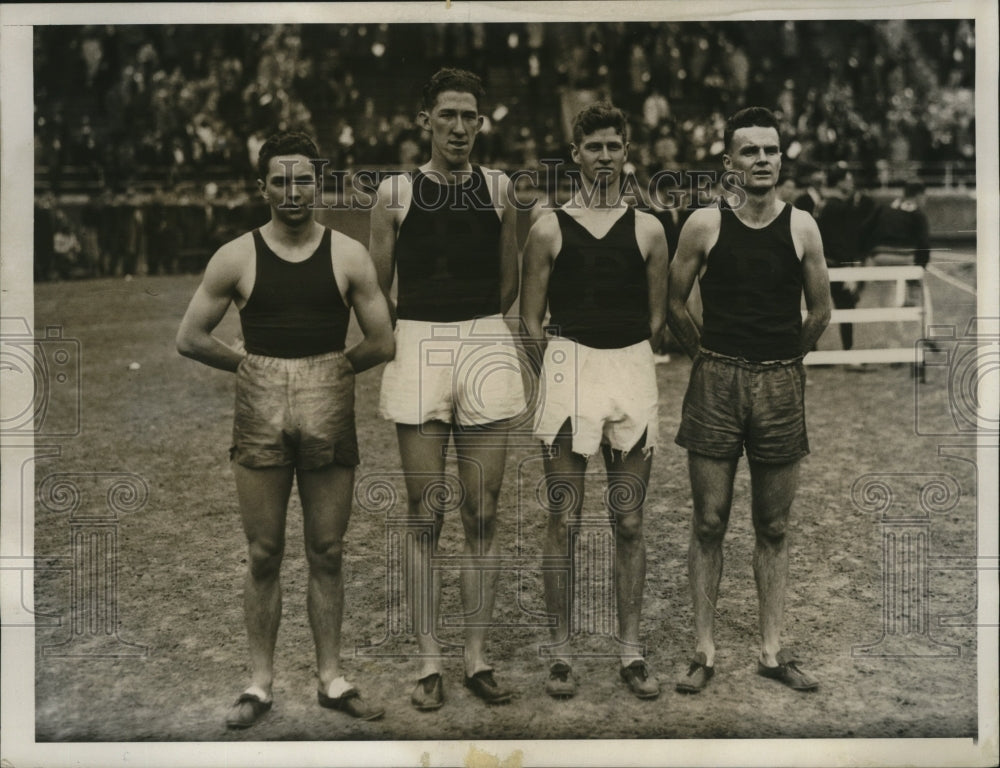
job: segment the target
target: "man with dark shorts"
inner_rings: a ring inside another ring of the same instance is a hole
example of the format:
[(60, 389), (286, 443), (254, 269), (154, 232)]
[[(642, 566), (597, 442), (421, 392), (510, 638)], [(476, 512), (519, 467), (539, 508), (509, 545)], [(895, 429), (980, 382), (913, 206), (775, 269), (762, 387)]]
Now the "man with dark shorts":
[(498, 498), (504, 472), (510, 419), (527, 410), (513, 338), (504, 317), (517, 296), (516, 210), (509, 199), (509, 180), (503, 173), (472, 164), (469, 156), (484, 119), (480, 111), (484, 94), (479, 77), (463, 70), (442, 69), (425, 85), (418, 123), (430, 135), (431, 159), (411, 174), (392, 176), (381, 183), (371, 219), (370, 248), (385, 296), (397, 280), (396, 355), (384, 371), (378, 412), (395, 423), (407, 493), (408, 512), (413, 520), (432, 521), (432, 536), (418, 538), (407, 587), (422, 666), (410, 701), (420, 711), (438, 710), (444, 703), (441, 644), (437, 636), (440, 584), (429, 565), (438, 547), (445, 512), (443, 495), (433, 490), (444, 486), (448, 442), (454, 441), (461, 500), (459, 512), (465, 536), (461, 589), (465, 626), (464, 667), (466, 688), (489, 705), (509, 702), (512, 692), (498, 682), (486, 657), (485, 643), (495, 597), (497, 547), (494, 539)]
[[(245, 583), (244, 609), (250, 649), (251, 682), (231, 709), (226, 723), (231, 729), (253, 726), (272, 706), (273, 658), (281, 611), (280, 567), (284, 548), (287, 506), (294, 478), (302, 504), (308, 568), (308, 612), (316, 649), (319, 704), (365, 720), (380, 718), (384, 710), (361, 699), (357, 689), (344, 678), (339, 657), (343, 599), (343, 541), (351, 510), (355, 467), (359, 462), (354, 416), (354, 375), (391, 358), (394, 350), (389, 314), (371, 261), (363, 245), (313, 220), (317, 183), (317, 147), (306, 134), (281, 132), (268, 139), (259, 151), (258, 186), (272, 213), (268, 223), (223, 245), (209, 261), (202, 281), (186, 311), (176, 338), (179, 353), (216, 368), (236, 372), (236, 408), (231, 455), (242, 522), (248, 542), (248, 572)], [(246, 352), (212, 335), (232, 303), (239, 309)], [(361, 342), (344, 352), (351, 307), (365, 336)]]
[[(724, 163), (732, 193), (715, 207), (695, 211), (684, 227), (669, 276), (668, 326), (694, 361), (676, 442), (687, 449), (693, 501), (693, 515), (688, 561), (696, 640), (695, 654), (676, 682), (677, 691), (694, 693), (703, 689), (714, 673), (715, 649), (713, 626), (722, 569), (722, 546), (730, 515), (737, 462), (746, 447), (750, 471), (752, 519), (755, 533), (753, 564), (759, 602), (760, 645), (757, 672), (799, 690), (814, 690), (818, 685), (780, 645), (788, 567), (787, 527), (798, 480), (799, 462), (809, 452), (804, 415), (805, 372), (802, 361), (830, 320), (830, 291), (820, 234), (812, 216), (779, 200), (775, 191), (781, 165), (778, 121), (768, 109), (750, 106), (728, 118), (724, 139)], [(685, 308), (695, 280), (699, 280), (703, 309), (703, 327), (698, 327)], [(804, 293), (807, 313), (803, 321), (800, 308)]]
[[(544, 551), (546, 566), (543, 573), (547, 611), (557, 619), (550, 632), (556, 649), (568, 643), (576, 572), (569, 527), (582, 515), (587, 458), (601, 450), (608, 478), (607, 509), (615, 537), (615, 582), (621, 650), (620, 675), (634, 695), (645, 700), (659, 695), (659, 682), (649, 671), (638, 636), (645, 579), (645, 545), (643, 535), (643, 507), (658, 430), (656, 374), (652, 347), (664, 327), (668, 249), (663, 227), (653, 216), (625, 205), (621, 198), (622, 172), (628, 150), (626, 116), (610, 104), (596, 104), (581, 111), (574, 120), (572, 158), (580, 167), (581, 185), (566, 205), (539, 218), (530, 231), (524, 255), (521, 313), (538, 359), (545, 351), (535, 433), (543, 442), (549, 516)], [(545, 690), (555, 698), (574, 696), (578, 684), (567, 658), (554, 658)], [(553, 338), (547, 339), (542, 323), (548, 307)]]

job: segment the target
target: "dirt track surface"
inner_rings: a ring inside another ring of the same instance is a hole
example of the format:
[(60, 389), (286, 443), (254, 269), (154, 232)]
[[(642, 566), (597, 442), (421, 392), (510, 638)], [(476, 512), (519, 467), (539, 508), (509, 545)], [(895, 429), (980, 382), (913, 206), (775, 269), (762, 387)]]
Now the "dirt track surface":
[[(133, 473), (149, 490), (142, 508), (120, 512), (113, 524), (117, 640), (92, 631), (67, 646), (73, 624), (71, 521), (68, 512), (35, 507), (36, 611), (61, 618), (36, 629), (36, 737), (38, 741), (136, 741), (862, 737), (970, 737), (976, 734), (976, 571), (946, 566), (968, 562), (976, 553), (975, 467), (968, 451), (938, 456), (944, 437), (915, 435), (915, 406), (940, 415), (947, 412), (946, 371), (930, 369), (918, 401), (907, 367), (878, 366), (865, 375), (834, 368), (810, 369), (807, 403), (812, 455), (805, 460), (791, 527), (791, 567), (784, 638), (820, 683), (818, 693), (799, 694), (755, 675), (757, 604), (752, 574), (747, 471), (739, 471), (717, 619), (717, 675), (697, 697), (674, 693), (672, 682), (693, 644), (686, 561), (690, 500), (684, 452), (672, 443), (690, 364), (680, 356), (659, 367), (661, 445), (655, 457), (646, 511), (647, 580), (641, 632), (650, 665), (664, 685), (660, 699), (640, 703), (621, 684), (610, 638), (584, 637), (581, 647), (604, 655), (575, 663), (582, 684), (575, 700), (557, 703), (544, 694), (542, 587), (537, 567), (545, 519), (532, 492), (542, 478), (537, 448), (527, 441), (511, 447), (500, 505), (499, 542), (504, 561), (489, 649), (499, 677), (518, 691), (510, 705), (489, 709), (461, 687), (461, 657), (446, 660), (446, 705), (438, 713), (415, 713), (408, 702), (418, 664), (403, 657), (416, 646), (387, 630), (386, 517), (356, 506), (346, 544), (345, 662), (349, 678), (387, 709), (383, 721), (362, 724), (316, 705), (313, 649), (306, 616), (300, 506), (293, 495), (283, 576), (284, 616), (278, 640), (274, 710), (248, 732), (228, 732), (222, 724), (228, 707), (248, 680), (240, 594), (246, 555), (227, 458), (234, 396), (232, 377), (178, 357), (172, 345), (176, 326), (198, 279), (186, 276), (39, 285), (36, 291), (36, 326), (59, 325), (81, 344), (82, 422), (79, 436), (60, 440), (61, 457), (38, 459), (34, 473), (39, 487), (51, 473), (75, 473), (86, 503), (101, 510), (107, 481), (92, 473)], [(919, 489), (929, 476), (948, 475), (959, 492), (916, 524), (927, 540), (926, 584), (884, 586), (887, 525), (876, 509), (852, 502), (852, 485), (870, 473), (894, 475), (895, 509), (918, 509)], [(375, 417), (379, 370), (358, 377), (358, 420), (362, 457), (358, 484), (386, 476), (397, 483), (399, 462), (393, 427)], [(929, 623), (912, 622), (878, 646), (901, 656), (862, 655), (859, 647), (878, 643), (890, 626), (882, 615), (885, 590), (925, 607)], [(973, 298), (940, 286), (938, 321), (964, 324), (974, 312)], [(594, 461), (588, 483), (588, 514), (600, 514), (603, 472)], [(445, 568), (442, 614), (459, 612), (457, 574)], [(460, 551), (458, 519), (446, 521), (443, 553)], [(381, 643), (393, 655), (357, 655), (354, 648)], [(442, 638), (460, 643), (460, 628), (443, 627)], [(236, 317), (229, 315), (221, 335), (235, 335)]]

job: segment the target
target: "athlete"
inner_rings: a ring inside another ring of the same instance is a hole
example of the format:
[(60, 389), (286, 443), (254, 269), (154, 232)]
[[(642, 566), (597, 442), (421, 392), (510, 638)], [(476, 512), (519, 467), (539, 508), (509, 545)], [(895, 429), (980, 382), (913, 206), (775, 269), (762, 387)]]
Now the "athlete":
[[(585, 109), (575, 117), (571, 154), (580, 171), (580, 184), (566, 205), (539, 218), (530, 231), (524, 255), (521, 312), (537, 359), (544, 356), (535, 435), (543, 441), (549, 515), (544, 551), (544, 582), (547, 611), (557, 618), (550, 635), (555, 648), (568, 643), (577, 571), (569, 529), (581, 517), (587, 458), (600, 451), (608, 474), (607, 511), (615, 535), (615, 576), (622, 677), (633, 694), (645, 700), (659, 695), (659, 684), (643, 657), (639, 631), (645, 576), (645, 544), (643, 536), (643, 507), (657, 435), (657, 387), (652, 344), (660, 337), (665, 321), (668, 246), (662, 225), (653, 216), (626, 205), (621, 198), (623, 168), (628, 152), (626, 117), (621, 110), (601, 102)], [(551, 664), (545, 690), (555, 698), (574, 696), (578, 683), (567, 658), (556, 656)], [(549, 340), (543, 326), (546, 307), (550, 311)]]
[[(804, 418), (804, 357), (829, 323), (831, 298), (821, 238), (813, 216), (778, 199), (776, 188), (781, 166), (779, 124), (771, 111), (753, 106), (730, 116), (725, 131), (723, 160), (733, 194), (716, 206), (695, 211), (683, 229), (670, 272), (668, 311), (669, 328), (694, 361), (676, 442), (687, 449), (693, 508), (688, 564), (694, 611), (696, 653), (675, 684), (680, 692), (700, 692), (714, 675), (715, 648), (713, 626), (722, 567), (722, 546), (733, 500), (733, 482), (739, 458), (746, 449), (750, 469), (752, 518), (755, 534), (753, 565), (759, 601), (760, 645), (757, 672), (799, 690), (814, 690), (818, 685), (780, 645), (788, 567), (787, 525), (798, 482), (799, 462), (809, 451)], [(703, 305), (703, 326), (698, 328), (684, 306), (697, 278)], [(807, 313), (803, 321), (800, 307), (804, 293)]]
[[(248, 571), (245, 583), (244, 608), (250, 651), (251, 681), (229, 712), (227, 726), (241, 729), (255, 724), (272, 706), (273, 658), (281, 611), (280, 567), (283, 557), (287, 506), (294, 478), (302, 504), (308, 569), (308, 612), (316, 649), (319, 704), (368, 721), (382, 716), (382, 708), (365, 701), (345, 678), (339, 658), (343, 609), (343, 543), (351, 509), (355, 467), (359, 463), (354, 414), (354, 375), (392, 357), (394, 346), (389, 314), (371, 261), (363, 245), (316, 222), (312, 208), (318, 180), (314, 163), (319, 154), (313, 140), (301, 133), (279, 133), (266, 140), (259, 153), (258, 186), (270, 209), (270, 222), (223, 245), (209, 261), (202, 281), (188, 307), (176, 336), (179, 353), (210, 366), (236, 373), (236, 408), (231, 455), (241, 517), (248, 544)], [(239, 309), (245, 350), (225, 343), (212, 333), (233, 303)], [(345, 351), (345, 340), (351, 308), (364, 334), (363, 340)]]
[(381, 416), (395, 422), (408, 499), (408, 512), (414, 520), (433, 521), (432, 536), (419, 539), (407, 586), (422, 666), (410, 700), (419, 711), (432, 711), (443, 706), (442, 649), (436, 633), (439, 609), (439, 580), (432, 576), (430, 565), (437, 548), (446, 512), (443, 495), (432, 492), (444, 482), (448, 444), (453, 440), (460, 487), (460, 515), (465, 537), (460, 588), (465, 615), (464, 684), (488, 705), (508, 702), (513, 693), (498, 681), (486, 657), (485, 642), (494, 604), (497, 548), (494, 535), (499, 494), (503, 477), (510, 420), (526, 410), (523, 386), (512, 335), (503, 317), (517, 297), (516, 209), (508, 202), (509, 179), (499, 172), (473, 164), (469, 157), (484, 119), (480, 111), (484, 94), (479, 77), (463, 70), (442, 69), (427, 82), (417, 123), (430, 135), (431, 159), (410, 174), (392, 176), (381, 183), (372, 216), (370, 245), (381, 287), (388, 298), (395, 278), (398, 303), (390, 303), (395, 315), (396, 356), (384, 370), (379, 409)]

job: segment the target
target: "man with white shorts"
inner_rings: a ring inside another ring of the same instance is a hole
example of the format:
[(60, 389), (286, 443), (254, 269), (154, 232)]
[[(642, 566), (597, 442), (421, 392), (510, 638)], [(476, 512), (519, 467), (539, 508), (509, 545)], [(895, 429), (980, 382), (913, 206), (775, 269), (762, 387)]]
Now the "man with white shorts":
[[(283, 559), (288, 501), (294, 479), (301, 499), (308, 570), (307, 610), (316, 647), (319, 704), (367, 721), (381, 717), (384, 709), (364, 701), (341, 672), (340, 647), (344, 597), (343, 542), (350, 515), (358, 453), (354, 409), (354, 375), (384, 361), (394, 354), (390, 320), (371, 260), (363, 245), (314, 221), (318, 150), (310, 137), (293, 131), (274, 135), (260, 147), (258, 186), (272, 213), (268, 223), (225, 244), (213, 256), (176, 334), (179, 352), (202, 363), (236, 373), (236, 401), (231, 456), (242, 523), (248, 544), (244, 610), (250, 650), (251, 682), (232, 707), (226, 721), (229, 728), (249, 728), (272, 708), (273, 658), (281, 614), (280, 567)], [(238, 308), (246, 350), (227, 344), (212, 334), (232, 304)], [(345, 339), (352, 308), (364, 334), (363, 340), (345, 351)]]
[(464, 560), (473, 564), (461, 573), (461, 592), (466, 621), (464, 655), (465, 686), (489, 705), (508, 702), (512, 693), (498, 683), (485, 654), (485, 642), (494, 604), (497, 548), (494, 539), (498, 497), (504, 473), (509, 420), (527, 410), (514, 341), (503, 316), (517, 297), (516, 211), (508, 199), (509, 181), (505, 174), (470, 163), (470, 154), (484, 119), (479, 110), (484, 94), (479, 77), (463, 70), (442, 69), (424, 87), (419, 125), (431, 135), (431, 159), (417, 170), (382, 181), (372, 214), (370, 246), (383, 292), (387, 297), (396, 278), (396, 358), (385, 367), (378, 411), (384, 418), (395, 422), (408, 497), (408, 510), (413, 519), (434, 520), (431, 540), (419, 539), (407, 586), (422, 665), (411, 700), (416, 709), (429, 712), (443, 706), (442, 651), (436, 632), (440, 583), (426, 567), (437, 550), (444, 514), (442, 495), (434, 492), (444, 481), (448, 440), (454, 441), (461, 495), (460, 514), (465, 535)]
[[(574, 121), (572, 159), (579, 164), (581, 183), (567, 204), (538, 218), (530, 231), (524, 255), (521, 310), (536, 360), (544, 353), (535, 435), (543, 441), (549, 518), (544, 549), (546, 610), (557, 618), (550, 635), (555, 646), (568, 642), (576, 571), (568, 530), (571, 521), (581, 517), (587, 458), (601, 450), (608, 477), (607, 510), (615, 538), (615, 590), (622, 647), (620, 673), (632, 693), (643, 699), (656, 698), (660, 687), (644, 660), (638, 634), (645, 577), (643, 507), (658, 430), (656, 377), (652, 344), (657, 343), (665, 322), (668, 247), (662, 225), (651, 215), (627, 206), (622, 199), (622, 171), (628, 152), (626, 117), (622, 111), (607, 104), (596, 104), (581, 111)], [(567, 658), (554, 659), (545, 690), (555, 698), (574, 696), (578, 684)], [(543, 324), (547, 306), (550, 314), (548, 341)]]

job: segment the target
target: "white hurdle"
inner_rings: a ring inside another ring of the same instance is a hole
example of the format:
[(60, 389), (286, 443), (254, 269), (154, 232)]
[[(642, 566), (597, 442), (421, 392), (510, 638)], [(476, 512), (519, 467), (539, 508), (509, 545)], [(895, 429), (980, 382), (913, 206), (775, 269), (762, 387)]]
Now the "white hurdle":
[[(831, 315), (830, 326), (845, 323), (899, 322), (918, 323), (919, 332), (917, 338), (922, 338), (926, 327), (932, 323), (932, 307), (929, 293), (924, 285), (925, 269), (917, 266), (861, 266), (828, 269), (830, 282), (896, 282), (894, 306), (854, 309), (834, 309)], [(923, 368), (923, 346), (915, 343), (910, 346), (875, 349), (830, 350), (812, 351), (805, 356), (804, 364), (811, 365), (874, 363), (909, 363)], [(920, 281), (922, 285), (922, 305), (910, 307), (903, 306), (906, 295), (906, 283), (909, 279)]]

